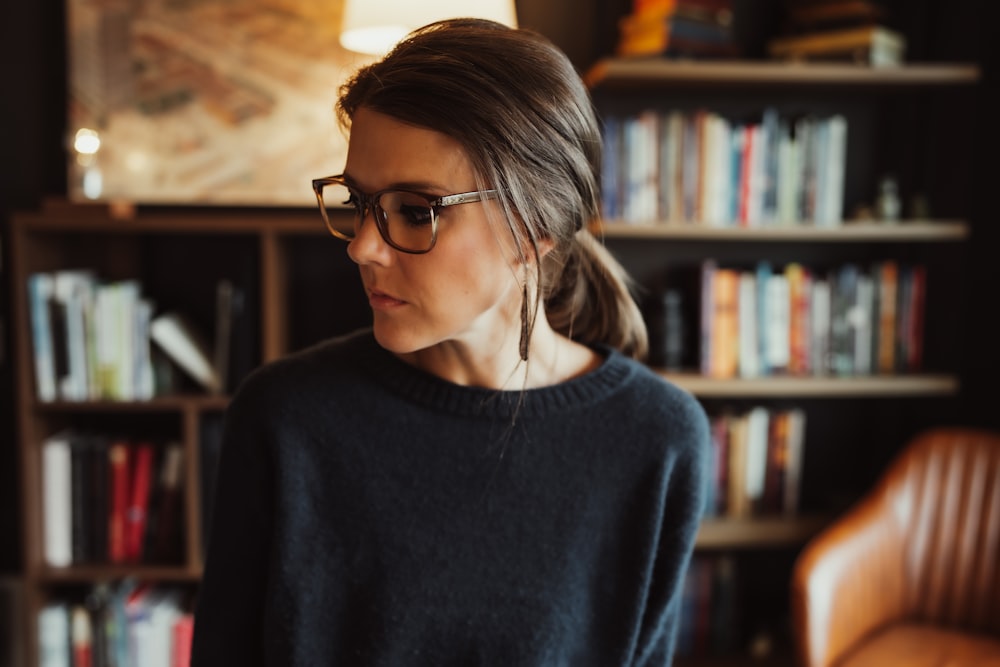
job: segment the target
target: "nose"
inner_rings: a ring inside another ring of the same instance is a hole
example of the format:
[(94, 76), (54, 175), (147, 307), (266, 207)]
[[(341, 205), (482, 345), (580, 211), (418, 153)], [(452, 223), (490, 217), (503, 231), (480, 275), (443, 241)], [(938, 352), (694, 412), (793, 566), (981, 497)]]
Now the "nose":
[(374, 206), (367, 206), (359, 223), (356, 227), (355, 238), (348, 243), (347, 252), (352, 261), (359, 265), (372, 264), (386, 264), (391, 256), (392, 249), (382, 237), (374, 217)]

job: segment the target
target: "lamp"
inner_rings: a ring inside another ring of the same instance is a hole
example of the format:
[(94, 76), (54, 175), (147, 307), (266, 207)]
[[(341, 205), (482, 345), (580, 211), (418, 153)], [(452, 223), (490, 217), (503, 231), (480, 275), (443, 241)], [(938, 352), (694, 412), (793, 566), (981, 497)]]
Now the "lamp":
[(345, 0), (340, 42), (344, 48), (369, 55), (381, 55), (387, 52), (410, 31), (438, 20), (457, 17), (473, 17), (490, 19), (513, 27), (517, 26), (514, 0), (478, 0), (473, 3), (463, 0)]

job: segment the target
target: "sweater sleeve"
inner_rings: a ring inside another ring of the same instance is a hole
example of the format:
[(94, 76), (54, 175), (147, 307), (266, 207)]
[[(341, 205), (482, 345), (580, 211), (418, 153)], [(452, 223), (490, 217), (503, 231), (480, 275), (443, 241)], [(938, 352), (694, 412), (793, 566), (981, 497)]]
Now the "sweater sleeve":
[(689, 399), (680, 421), (683, 425), (682, 434), (676, 433), (678, 453), (666, 477), (660, 533), (637, 655), (636, 665), (644, 667), (664, 667), (671, 664), (680, 621), (684, 580), (689, 565), (706, 500), (710, 449), (710, 434), (706, 414), (694, 398)]
[(214, 667), (218, 665), (239, 665), (249, 667), (264, 664), (263, 637), (263, 613), (267, 579), (272, 517), (272, 490), (271, 465), (261, 429), (255, 423), (262, 411), (237, 395), (227, 412), (222, 449), (217, 475), (205, 567), (195, 610), (195, 623), (191, 664), (195, 667)]

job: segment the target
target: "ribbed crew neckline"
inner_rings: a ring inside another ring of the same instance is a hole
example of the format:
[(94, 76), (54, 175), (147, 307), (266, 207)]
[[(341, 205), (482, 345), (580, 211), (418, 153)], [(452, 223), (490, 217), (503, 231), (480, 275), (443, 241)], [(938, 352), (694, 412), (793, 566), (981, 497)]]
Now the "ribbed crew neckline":
[(560, 412), (570, 408), (577, 409), (600, 401), (619, 388), (634, 371), (627, 358), (618, 351), (606, 345), (591, 346), (602, 358), (601, 364), (590, 372), (556, 385), (529, 389), (496, 390), (455, 384), (408, 364), (380, 346), (370, 331), (363, 337), (364, 345), (371, 350), (364, 357), (372, 360), (371, 370), (378, 381), (385, 384), (391, 391), (427, 408), (458, 416), (484, 418), (539, 417)]

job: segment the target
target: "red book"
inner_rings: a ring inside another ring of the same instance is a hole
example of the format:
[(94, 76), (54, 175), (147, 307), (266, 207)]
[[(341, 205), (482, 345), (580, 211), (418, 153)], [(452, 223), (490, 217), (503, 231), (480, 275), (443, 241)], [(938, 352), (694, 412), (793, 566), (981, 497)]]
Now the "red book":
[(72, 641), (72, 658), (74, 667), (91, 667), (93, 663), (93, 636), (91, 619), (87, 610), (81, 606), (74, 606), (72, 613), (71, 637)]
[(125, 441), (115, 441), (109, 448), (109, 482), (110, 496), (108, 506), (109, 511), (108, 526), (108, 557), (111, 563), (126, 563), (126, 517), (129, 501), (129, 447)]
[(154, 449), (152, 444), (144, 442), (137, 445), (134, 451), (134, 463), (132, 469), (132, 479), (125, 522), (125, 554), (127, 562), (138, 562), (142, 559), (144, 537), (146, 530), (150, 491), (152, 484), (152, 480), (154, 457)]
[(171, 659), (171, 667), (189, 667), (190, 663), (191, 646), (193, 634), (193, 614), (188, 613), (182, 615), (176, 622), (173, 628)]

